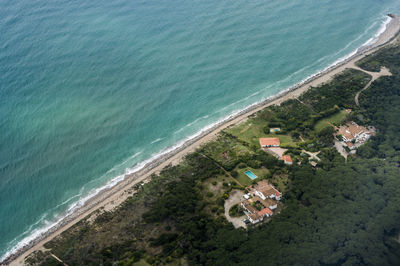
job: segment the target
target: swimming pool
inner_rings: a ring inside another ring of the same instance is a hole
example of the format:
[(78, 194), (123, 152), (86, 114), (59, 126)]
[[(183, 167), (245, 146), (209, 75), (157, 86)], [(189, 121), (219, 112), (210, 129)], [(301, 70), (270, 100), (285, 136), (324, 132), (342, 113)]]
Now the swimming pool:
[(257, 177), (254, 173), (250, 171), (246, 171), (245, 173), (249, 178), (253, 180), (257, 178)]

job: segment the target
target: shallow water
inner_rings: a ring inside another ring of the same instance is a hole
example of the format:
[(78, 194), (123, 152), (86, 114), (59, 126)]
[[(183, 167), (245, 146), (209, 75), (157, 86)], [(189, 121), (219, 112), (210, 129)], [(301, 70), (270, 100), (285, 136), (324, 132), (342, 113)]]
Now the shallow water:
[(50, 225), (90, 192), (143, 161), (189, 137), (208, 125), (216, 122), (234, 112), (277, 93), (321, 70), (350, 53), (374, 36), (386, 19), (385, 14), (389, 12), (400, 12), (400, 3), (394, 0), (278, 1), (229, 2), (201, 1), (87, 1), (21, 1), (2, 0), (0, 4), (0, 238), (0, 257), (30, 236), (40, 233), (40, 229)]

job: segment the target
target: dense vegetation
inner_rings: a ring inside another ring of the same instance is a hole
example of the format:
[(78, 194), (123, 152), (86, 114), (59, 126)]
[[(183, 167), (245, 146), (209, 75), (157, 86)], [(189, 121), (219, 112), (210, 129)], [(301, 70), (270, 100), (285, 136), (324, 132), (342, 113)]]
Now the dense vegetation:
[[(332, 82), (311, 90), (300, 98), (262, 111), (248, 123), (228, 130), (216, 141), (209, 144), (190, 155), (180, 165), (167, 168), (149, 184), (135, 187), (138, 191), (118, 209), (101, 214), (93, 221), (85, 220), (45, 246), (69, 265), (113, 264), (130, 265), (138, 261), (142, 264), (154, 264), (231, 265), (399, 265), (400, 259), (399, 229), (400, 209), (400, 47), (383, 49), (379, 54), (369, 57), (361, 62), (361, 66), (375, 70), (382, 65), (387, 66), (394, 75), (378, 79), (360, 97), (361, 109), (354, 106), (354, 94), (368, 82), (369, 77), (360, 71), (350, 70), (339, 76)], [(238, 173), (247, 167), (258, 170), (264, 168), (265, 176), (286, 189), (283, 201), (286, 207), (269, 222), (247, 229), (235, 229), (223, 216), (224, 201), (232, 189), (242, 189)], [(332, 127), (327, 127), (317, 132), (314, 128), (317, 122), (338, 112), (342, 108), (354, 108), (352, 117), (360, 123), (376, 125), (379, 134), (358, 150), (357, 155), (349, 158), (347, 162), (332, 147)], [(296, 155), (300, 149), (320, 150), (318, 168), (313, 168), (299, 155), (298, 160), (302, 164), (287, 167), (273, 157), (257, 149), (255, 141), (257, 136), (268, 135), (264, 128), (279, 126), (282, 130), (278, 136), (292, 146), (289, 151)], [(48, 253), (38, 253), (28, 261), (34, 264), (58, 264)], [(278, 182), (287, 176), (287, 182)]]

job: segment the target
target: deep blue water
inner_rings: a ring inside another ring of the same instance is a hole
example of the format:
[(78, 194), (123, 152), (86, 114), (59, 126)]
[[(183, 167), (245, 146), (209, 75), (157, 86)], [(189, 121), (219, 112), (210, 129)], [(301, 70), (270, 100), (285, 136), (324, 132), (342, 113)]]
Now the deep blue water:
[(386, 19), (385, 14), (389, 12), (400, 12), (400, 4), (397, 0), (273, 1), (173, 1), (83, 0), (77, 1), (1, 0), (0, 8), (0, 257), (27, 238), (56, 221), (76, 202), (130, 168), (196, 133), (203, 128), (249, 105), (281, 91), (328, 66), (353, 51), (375, 35)]

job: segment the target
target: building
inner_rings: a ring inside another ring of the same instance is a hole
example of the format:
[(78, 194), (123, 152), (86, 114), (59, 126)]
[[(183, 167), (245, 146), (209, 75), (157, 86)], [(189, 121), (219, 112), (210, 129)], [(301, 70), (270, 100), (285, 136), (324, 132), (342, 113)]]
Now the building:
[(254, 187), (248, 187), (250, 193), (246, 195), (251, 195), (252, 197), (241, 202), (241, 206), (249, 221), (253, 224), (263, 221), (264, 218), (273, 216), (273, 210), (277, 209), (278, 205), (277, 201), (281, 199), (281, 194), (273, 185), (269, 184), (267, 180), (262, 180), (257, 183)]
[(268, 208), (265, 208), (257, 212), (257, 215), (260, 217), (268, 217), (272, 216), (273, 213), (272, 210), (267, 207)]
[[(269, 217), (273, 215), (273, 212), (271, 208), (267, 206), (263, 206), (261, 210), (252, 205), (253, 200), (246, 200), (241, 203), (241, 207), (244, 209), (244, 213), (245, 213), (249, 221), (253, 224), (255, 224), (262, 221), (265, 217)], [(266, 205), (271, 205), (274, 209), (277, 207), (277, 203), (275, 202), (270, 201), (270, 202), (271, 203)], [(265, 204), (263, 204), (259, 202), (259, 204), (263, 205)]]
[(259, 222), (263, 221), (263, 217), (259, 216), (259, 215), (254, 213), (248, 214), (246, 213), (247, 216), (249, 221), (253, 224), (255, 224)]
[(280, 142), (279, 138), (260, 138), (259, 140), (261, 148), (276, 147), (280, 147)]
[(283, 155), (281, 158), (284, 162), (286, 165), (292, 165), (293, 163), (293, 161), (290, 155)]
[(265, 216), (260, 216), (258, 215), (259, 211), (253, 206), (251, 204), (252, 201), (250, 200), (246, 200), (241, 203), (242, 208), (243, 208), (246, 215), (249, 221), (253, 224), (255, 224), (262, 221), (264, 217)]
[(367, 141), (370, 137), (371, 136), (371, 132), (366, 128), (362, 126), (360, 126), (354, 122), (350, 122), (345, 125), (340, 127), (337, 133), (339, 135), (341, 135), (344, 142), (354, 142), (352, 141), (359, 142), (363, 142)]
[(268, 181), (263, 180), (263, 181), (258, 182), (256, 186), (254, 187), (253, 191), (254, 195), (259, 196), (261, 199), (265, 200), (269, 198), (269, 199), (273, 199), (280, 200), (281, 198), (281, 193), (272, 185), (267, 182)]
[(241, 205), (245, 211), (245, 212), (252, 213), (256, 213), (259, 211), (253, 206), (252, 206), (250, 201), (248, 200), (244, 201), (241, 204)]
[(273, 210), (277, 208), (277, 201), (272, 199), (269, 199), (269, 198), (265, 200), (266, 206), (267, 207), (271, 210)]
[(355, 149), (360, 145), (364, 143), (373, 135), (375, 135), (375, 131), (373, 127), (369, 127), (368, 129), (362, 126), (360, 126), (354, 122), (348, 122), (346, 125), (340, 126), (336, 134), (336, 136), (340, 135), (341, 137), (342, 145), (349, 148), (350, 150), (354, 150)]

